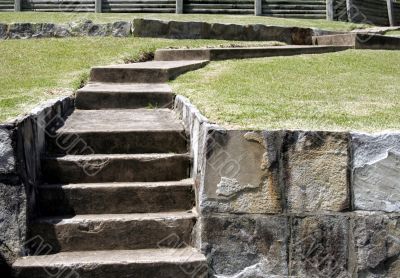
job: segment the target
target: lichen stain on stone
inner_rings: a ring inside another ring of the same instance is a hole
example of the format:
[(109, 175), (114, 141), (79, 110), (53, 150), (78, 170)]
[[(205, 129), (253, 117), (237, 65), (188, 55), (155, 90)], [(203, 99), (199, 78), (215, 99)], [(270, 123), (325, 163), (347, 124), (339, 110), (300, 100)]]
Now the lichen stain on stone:
[(245, 185), (241, 185), (237, 180), (233, 178), (221, 177), (221, 179), (217, 186), (217, 188), (216, 192), (218, 196), (229, 197), (231, 197), (239, 192), (244, 190), (246, 189), (250, 189), (259, 187), (259, 185), (253, 185), (249, 184)]

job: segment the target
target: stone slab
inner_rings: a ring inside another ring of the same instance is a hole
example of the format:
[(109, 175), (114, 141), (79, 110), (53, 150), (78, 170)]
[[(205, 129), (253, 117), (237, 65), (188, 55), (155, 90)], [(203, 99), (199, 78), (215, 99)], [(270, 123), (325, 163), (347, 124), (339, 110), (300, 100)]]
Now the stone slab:
[(287, 258), (287, 251), (289, 234), (288, 219), (284, 216), (273, 216), (259, 215), (255, 216), (243, 215), (215, 215), (201, 218), (202, 248), (202, 252), (206, 254), (209, 264), (211, 273), (211, 277), (239, 277), (243, 278), (266, 277), (285, 277), (288, 273)]
[(10, 174), (16, 171), (16, 161), (14, 148), (13, 143), (13, 141), (15, 146), (15, 140), (13, 140), (13, 131), (8, 128), (4, 128), (0, 126), (0, 174)]
[(169, 182), (141, 183), (99, 183), (56, 185), (43, 185), (39, 186), (38, 202), (40, 207), (41, 215), (49, 216), (66, 215), (86, 214), (119, 213), (146, 213), (172, 211), (183, 211), (192, 209), (194, 204), (193, 179), (181, 180), (183, 181)]
[(279, 185), (278, 158), (280, 149), (279, 140), (279, 132), (268, 132), (225, 130), (214, 130), (210, 129), (206, 141), (207, 143), (202, 156), (206, 161), (203, 171), (204, 179), (204, 183), (201, 187), (200, 192), (200, 207), (203, 213), (216, 212), (243, 213), (278, 213), (282, 211), (282, 202), (281, 189)]
[[(102, 214), (80, 215), (72, 217), (51, 217), (38, 219), (31, 227), (31, 234), (44, 238), (49, 245), (52, 246), (52, 252), (104, 250), (128, 250), (150, 248), (161, 248), (168, 247), (172, 248), (182, 244), (190, 245), (190, 236), (197, 214), (189, 210), (189, 211), (151, 213), (125, 214)], [(167, 240), (172, 235), (178, 239), (178, 242)]]
[(190, 157), (186, 154), (109, 154), (105, 155), (97, 154), (92, 155), (68, 155), (60, 157), (48, 157), (43, 159), (43, 173), (45, 181), (49, 183), (89, 183), (112, 182), (141, 182), (174, 181), (186, 178), (190, 167)]
[(243, 59), (253, 58), (296, 55), (307, 54), (315, 54), (340, 51), (349, 49), (349, 47), (343, 46), (273, 46), (269, 47), (253, 47), (215, 48), (193, 49), (161, 49), (156, 51), (155, 56), (155, 60), (201, 60), (199, 59), (210, 60)]
[(396, 50), (400, 50), (400, 38), (375, 34), (373, 33), (359, 33), (352, 33), (331, 35), (321, 36), (317, 36), (313, 37), (313, 44), (318, 45), (345, 45), (354, 47), (356, 49), (373, 49)]
[(350, 206), (350, 195), (348, 175), (349, 173), (348, 165), (349, 159), (349, 135), (346, 133), (324, 132), (310, 132), (295, 131), (287, 133), (284, 144), (283, 157), (284, 180), (287, 203), (287, 210), (294, 213), (305, 212), (340, 211), (347, 210)]
[(291, 224), (291, 242), (289, 252), (290, 259), (289, 262), (289, 277), (351, 277), (347, 269), (348, 265), (348, 252), (349, 218), (343, 215), (320, 215), (316, 216), (293, 217)]
[(360, 277), (372, 277), (376, 278), (393, 277), (397, 277), (400, 272), (400, 216), (389, 215), (373, 213), (359, 212), (352, 221), (351, 231), (354, 239), (353, 246), (355, 256), (354, 267), (354, 274)]
[(399, 171), (400, 163), (400, 134), (394, 133), (372, 135), (352, 133), (353, 169), (353, 183), (354, 205), (355, 209), (372, 211), (377, 210), (389, 212), (400, 212), (400, 175)]
[(105, 276), (110, 278), (131, 277), (168, 277), (181, 278), (204, 277), (203, 273), (207, 270), (204, 256), (192, 247), (178, 249), (154, 249), (102, 251), (70, 252), (61, 253), (53, 255), (25, 257), (21, 258), (13, 265), (17, 277), (24, 278), (40, 278), (47, 277), (56, 273), (61, 273), (62, 276), (87, 278), (100, 277)]
[(97, 67), (92, 67), (90, 75), (90, 82), (132, 83), (159, 83), (168, 81), (175, 78), (181, 74), (204, 67), (209, 62), (202, 60), (195, 60), (193, 61), (152, 61), (140, 63), (123, 64)]

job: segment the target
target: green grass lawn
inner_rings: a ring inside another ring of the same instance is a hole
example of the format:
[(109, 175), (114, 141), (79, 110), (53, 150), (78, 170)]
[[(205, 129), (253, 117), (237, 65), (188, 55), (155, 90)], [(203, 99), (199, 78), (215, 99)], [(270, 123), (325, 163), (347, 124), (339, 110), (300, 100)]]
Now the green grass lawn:
[[(153, 51), (158, 48), (169, 47), (181, 47), (186, 46), (195, 47), (230, 44), (230, 43), (251, 45), (260, 43), (253, 43), (210, 40), (176, 40), (141, 38), (115, 38), (111, 37), (99, 38), (81, 37), (83, 38), (24, 40), (12, 40), (0, 41), (0, 122), (3, 122), (28, 111), (40, 102), (50, 98), (71, 94), (72, 90), (77, 88), (82, 80), (86, 80), (91, 66), (114, 63), (122, 63), (126, 60), (135, 60), (144, 53)], [(272, 42), (266, 43), (261, 44), (275, 44)]]
[(389, 31), (385, 33), (385, 35), (394, 36), (400, 36), (400, 30), (395, 30), (397, 31)]
[(400, 129), (400, 51), (390, 51), (348, 50), (344, 52), (318, 55), (309, 55), (214, 62), (203, 69), (185, 74), (172, 82), (175, 92), (186, 96), (211, 120), (229, 127), (265, 129), (347, 130), (375, 131)]
[(0, 15), (0, 23), (24, 22), (39, 23), (47, 22), (52, 23), (67, 23), (85, 19), (90, 19), (97, 23), (104, 23), (122, 20), (130, 21), (136, 18), (145, 18), (167, 20), (192, 21), (200, 21), (224, 23), (247, 24), (260, 24), (286, 26), (312, 27), (329, 30), (336, 30), (347, 31), (359, 28), (367, 27), (367, 25), (340, 22), (323, 20), (309, 19), (286, 19), (282, 18), (258, 16), (244, 15), (214, 15), (192, 14), (187, 14), (179, 15), (175, 14), (123, 13), (86, 13), (36, 12), (2, 12)]

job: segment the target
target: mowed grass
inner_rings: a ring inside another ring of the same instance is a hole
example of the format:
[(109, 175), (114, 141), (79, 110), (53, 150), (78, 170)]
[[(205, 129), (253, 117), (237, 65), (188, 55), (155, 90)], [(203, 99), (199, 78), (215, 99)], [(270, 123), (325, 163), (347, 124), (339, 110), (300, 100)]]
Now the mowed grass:
[(288, 19), (272, 17), (245, 15), (228, 15), (194, 14), (180, 14), (182, 15), (163, 13), (156, 14), (148, 13), (95, 13), (91, 12), (87, 13), (73, 13), (51, 12), (2, 12), (0, 15), (0, 23), (12, 23), (19, 22), (42, 23), (46, 22), (51, 23), (66, 23), (88, 19), (98, 23), (105, 23), (123, 20), (126, 21), (131, 21), (135, 18), (145, 18), (165, 20), (192, 21), (199, 21), (225, 23), (244, 24), (259, 24), (285, 26), (312, 27), (329, 30), (347, 31), (359, 28), (369, 27), (366, 25), (316, 19)]
[(394, 31), (389, 31), (385, 33), (385, 35), (392, 36), (400, 36), (400, 30), (396, 30)]
[(348, 50), (344, 52), (318, 55), (309, 55), (214, 62), (200, 70), (183, 75), (172, 83), (176, 93), (187, 96), (210, 120), (229, 127), (259, 129), (294, 129), (317, 130), (356, 130), (369, 132), (400, 129), (400, 51), (390, 51)]
[[(12, 40), (0, 41), (0, 122), (4, 122), (28, 111), (39, 103), (48, 99), (71, 94), (72, 90), (77, 89), (82, 81), (87, 79), (89, 71), (92, 66), (114, 63), (122, 63), (127, 60), (135, 61), (144, 53), (154, 52), (157, 48), (170, 47), (195, 47), (221, 45), (233, 43), (238, 44), (257, 45), (261, 43), (236, 42), (212, 40), (175, 40), (140, 38), (115, 38), (111, 37), (95, 38), (83, 37), (81, 38), (22, 40)], [(261, 44), (274, 44), (273, 42)]]

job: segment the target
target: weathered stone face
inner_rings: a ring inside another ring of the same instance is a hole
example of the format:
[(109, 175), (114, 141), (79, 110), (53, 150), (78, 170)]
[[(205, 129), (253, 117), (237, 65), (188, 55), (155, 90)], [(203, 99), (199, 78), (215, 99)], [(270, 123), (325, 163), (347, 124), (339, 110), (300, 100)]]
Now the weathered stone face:
[(281, 196), (281, 192), (278, 179), (279, 174), (278, 163), (280, 140), (281, 137), (279, 132), (266, 132), (266, 133), (247, 131), (231, 131), (211, 130), (207, 137), (206, 160), (204, 181), (204, 185), (200, 194), (200, 207), (205, 212), (259, 213), (278, 213), (282, 211)]
[(338, 215), (337, 216), (321, 215), (320, 216), (294, 217), (292, 221), (291, 230), (290, 263), (289, 263), (290, 275), (297, 277), (350, 277), (347, 268), (348, 251), (347, 247), (348, 243), (348, 230), (349, 226), (347, 217)]
[(168, 25), (168, 37), (170, 38), (174, 38), (181, 39), (179, 38), (190, 39), (199, 39), (210, 36), (209, 35), (210, 29), (210, 24), (208, 24), (204, 22), (188, 22), (170, 21)]
[(314, 132), (288, 132), (285, 139), (283, 154), (284, 176), (285, 188), (287, 196), (287, 205), (288, 211), (296, 213), (301, 212), (332, 211), (343, 211), (349, 207), (348, 163), (348, 135), (344, 133)]
[(354, 236), (355, 268), (355, 273), (360, 277), (372, 277), (376, 278), (385, 277), (398, 277), (400, 270), (400, 216), (389, 216), (381, 214), (363, 213), (358, 213), (356, 218), (352, 222), (352, 232)]
[(112, 25), (112, 35), (115, 37), (126, 37), (130, 35), (131, 35), (132, 26), (132, 22), (120, 21), (118, 22), (114, 22)]
[(10, 130), (6, 129), (4, 129), (0, 127), (0, 174), (9, 174), (15, 171), (15, 155), (14, 150), (12, 144), (12, 137), (11, 139), (12, 134)]
[(355, 209), (368, 210), (379, 210), (389, 212), (400, 212), (400, 173), (399, 169), (400, 165), (400, 134), (392, 134), (372, 136), (361, 134), (352, 134), (353, 164), (352, 162), (353, 172), (353, 180), (354, 202)]
[(13, 263), (16, 258), (21, 255), (21, 247), (26, 232), (25, 228), (26, 216), (26, 199), (24, 189), (22, 185), (8, 185), (0, 183), (0, 244), (0, 266)]
[(236, 215), (224, 216), (215, 216), (202, 218), (201, 228), (203, 237), (202, 250), (208, 256), (211, 273), (217, 277), (239, 277), (243, 278), (266, 277), (270, 277), (273, 275), (287, 275), (287, 256), (286, 252), (288, 236), (288, 222), (286, 217), (282, 216), (240, 216)]

